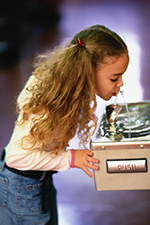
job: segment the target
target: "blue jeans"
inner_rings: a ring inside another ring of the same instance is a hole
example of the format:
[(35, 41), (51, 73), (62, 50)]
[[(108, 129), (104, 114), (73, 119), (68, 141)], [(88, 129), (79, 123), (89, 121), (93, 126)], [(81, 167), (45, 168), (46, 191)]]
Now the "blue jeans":
[(5, 150), (4, 150), (1, 157), (0, 162), (0, 224), (3, 225), (58, 225), (57, 212), (56, 194), (56, 190), (53, 184), (52, 176), (50, 176), (44, 180), (38, 180), (22, 176), (14, 173), (10, 171), (4, 167), (5, 163)]

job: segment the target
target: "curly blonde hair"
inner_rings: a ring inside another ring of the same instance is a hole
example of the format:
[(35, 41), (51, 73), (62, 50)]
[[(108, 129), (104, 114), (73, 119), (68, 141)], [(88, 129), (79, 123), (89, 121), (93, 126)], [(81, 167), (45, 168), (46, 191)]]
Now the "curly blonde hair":
[[(35, 82), (28, 87), (27, 90), (31, 95), (28, 102), (23, 105), (22, 110), (22, 122), (28, 120), (30, 114), (34, 114), (32, 127), (28, 136), (23, 137), (23, 140), (29, 139), (33, 147), (39, 142), (41, 145), (42, 150), (48, 141), (57, 154), (58, 150), (66, 148), (69, 142), (77, 133), (80, 139), (80, 144), (84, 147), (90, 137), (94, 134), (97, 124), (97, 119), (95, 112), (97, 104), (96, 101), (96, 97), (95, 74), (98, 64), (102, 62), (106, 56), (115, 56), (119, 57), (122, 54), (127, 53), (127, 47), (121, 38), (115, 33), (103, 26), (99, 25), (95, 25), (80, 32), (72, 39), (71, 43), (63, 48), (61, 47), (55, 48), (52, 52), (43, 54), (38, 56), (33, 73), (36, 78)], [(77, 42), (78, 37), (82, 39), (84, 46), (79, 46)], [(36, 116), (40, 111), (40, 116), (36, 117)]]

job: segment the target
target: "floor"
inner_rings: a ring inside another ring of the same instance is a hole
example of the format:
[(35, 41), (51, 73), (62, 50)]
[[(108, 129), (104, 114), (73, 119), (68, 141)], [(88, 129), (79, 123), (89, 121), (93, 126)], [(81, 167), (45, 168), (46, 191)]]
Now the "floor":
[[(123, 37), (129, 47), (130, 59), (130, 65), (124, 77), (124, 92), (125, 100), (121, 98), (117, 100), (131, 102), (150, 100), (150, 93), (149, 89), (150, 83), (150, 75), (149, 77), (150, 65), (149, 61), (150, 55), (149, 47), (150, 45), (150, 0), (141, 0), (137, 1), (131, 0), (81, 0), (67, 0), (61, 2), (59, 6), (60, 19), (57, 25), (46, 28), (25, 26), (23, 37), (27, 37), (25, 43), (21, 49), (21, 56), (19, 62), (9, 68), (0, 68), (0, 75), (0, 148), (2, 149), (7, 143), (11, 135), (16, 117), (15, 108), (15, 101), (16, 97), (20, 91), (32, 70), (32, 64), (34, 56), (39, 52), (49, 49), (58, 44), (67, 42), (75, 33), (84, 28), (94, 24), (103, 24), (114, 30)], [(137, 225), (150, 225), (150, 190), (116, 191), (96, 191), (95, 186), (94, 179), (89, 178), (85, 173), (77, 169), (72, 169), (68, 171), (61, 172), (54, 176), (54, 179), (58, 192), (59, 225)], [(76, 148), (78, 145), (78, 139), (76, 138), (71, 142), (70, 146)]]

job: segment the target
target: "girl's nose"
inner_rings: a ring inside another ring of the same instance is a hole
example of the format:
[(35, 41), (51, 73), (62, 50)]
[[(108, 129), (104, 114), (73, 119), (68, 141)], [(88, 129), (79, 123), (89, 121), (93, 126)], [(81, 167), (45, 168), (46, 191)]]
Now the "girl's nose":
[(122, 76), (120, 76), (117, 83), (117, 87), (122, 87), (124, 85), (123, 81)]

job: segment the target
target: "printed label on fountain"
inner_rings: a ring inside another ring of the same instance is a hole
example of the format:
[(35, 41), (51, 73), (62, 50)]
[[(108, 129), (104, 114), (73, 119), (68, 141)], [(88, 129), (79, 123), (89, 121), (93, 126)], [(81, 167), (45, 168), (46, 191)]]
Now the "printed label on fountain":
[(107, 173), (132, 173), (136, 172), (134, 173), (141, 172), (147, 172), (147, 159), (130, 159), (118, 160), (120, 159), (115, 160), (111, 159), (112, 160), (108, 160), (106, 161), (107, 167)]
[(123, 104), (110, 105), (106, 107), (106, 112), (103, 116), (98, 131), (96, 135), (96, 139), (101, 139), (101, 141), (120, 141), (139, 140), (150, 139), (150, 102), (139, 102), (137, 103), (131, 103), (123, 105)]

